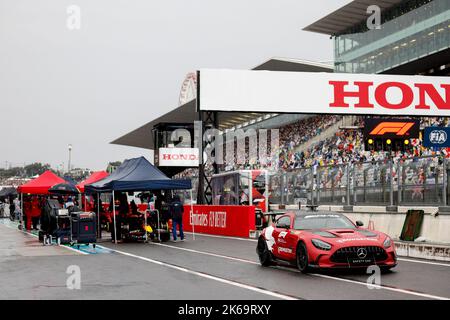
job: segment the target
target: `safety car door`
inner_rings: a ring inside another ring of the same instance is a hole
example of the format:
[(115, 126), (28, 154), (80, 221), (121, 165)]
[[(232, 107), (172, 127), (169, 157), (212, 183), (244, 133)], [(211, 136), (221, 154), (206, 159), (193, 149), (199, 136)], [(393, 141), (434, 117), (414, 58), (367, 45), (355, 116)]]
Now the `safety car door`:
[(277, 257), (281, 259), (288, 260), (290, 256), (291, 250), (289, 247), (288, 239), (288, 235), (290, 234), (291, 221), (291, 217), (289, 215), (285, 215), (276, 220), (275, 228), (273, 233), (273, 237), (275, 242), (273, 249), (273, 254)]

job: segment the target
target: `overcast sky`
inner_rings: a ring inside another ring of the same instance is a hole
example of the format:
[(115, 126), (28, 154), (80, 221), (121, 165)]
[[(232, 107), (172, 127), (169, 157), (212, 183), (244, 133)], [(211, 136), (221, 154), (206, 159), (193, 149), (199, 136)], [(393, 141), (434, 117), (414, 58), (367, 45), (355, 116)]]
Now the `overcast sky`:
[[(108, 161), (120, 160), (141, 155), (148, 156), (148, 150), (108, 144), (113, 140), (177, 106), (180, 88), (186, 74), (200, 68), (220, 68), (249, 69), (275, 56), (320, 61), (332, 61), (332, 41), (326, 36), (302, 31), (302, 28), (350, 1), (342, 0), (307, 2), (299, 0), (156, 0), (0, 0), (0, 167), (4, 167), (6, 161), (18, 165), (40, 162), (50, 163), (53, 167), (63, 164), (67, 167), (69, 143), (73, 145), (72, 162), (75, 166), (104, 170)], [(68, 17), (66, 10), (72, 4), (81, 8), (81, 30), (69, 30), (66, 25)]]

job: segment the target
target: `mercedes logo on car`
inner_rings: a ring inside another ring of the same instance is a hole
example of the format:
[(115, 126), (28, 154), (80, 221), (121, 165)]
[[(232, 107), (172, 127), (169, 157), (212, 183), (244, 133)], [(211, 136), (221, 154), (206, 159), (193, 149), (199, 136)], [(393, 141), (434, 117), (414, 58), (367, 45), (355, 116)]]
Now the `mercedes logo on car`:
[(367, 250), (364, 248), (358, 248), (357, 253), (358, 258), (362, 259), (366, 258), (367, 254)]

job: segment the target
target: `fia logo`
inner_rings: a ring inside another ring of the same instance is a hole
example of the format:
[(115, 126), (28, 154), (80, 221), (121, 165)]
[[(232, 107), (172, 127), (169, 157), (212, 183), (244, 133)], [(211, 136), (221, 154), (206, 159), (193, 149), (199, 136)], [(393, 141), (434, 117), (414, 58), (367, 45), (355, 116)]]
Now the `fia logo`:
[(434, 144), (442, 144), (446, 142), (447, 140), (447, 133), (443, 130), (434, 130), (430, 132), (429, 137), (430, 142)]

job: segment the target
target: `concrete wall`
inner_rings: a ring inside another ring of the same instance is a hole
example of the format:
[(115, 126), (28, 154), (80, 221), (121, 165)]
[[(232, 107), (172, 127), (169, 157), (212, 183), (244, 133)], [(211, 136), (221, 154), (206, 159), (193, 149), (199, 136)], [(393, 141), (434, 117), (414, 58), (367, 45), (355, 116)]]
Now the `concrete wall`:
[(431, 260), (446, 261), (450, 261), (450, 246), (446, 246), (420, 243), (395, 241), (396, 251), (399, 256), (406, 257), (426, 259)]

